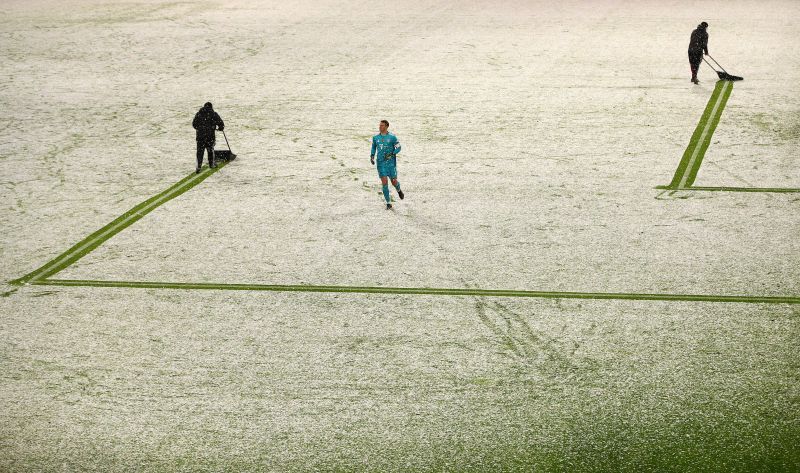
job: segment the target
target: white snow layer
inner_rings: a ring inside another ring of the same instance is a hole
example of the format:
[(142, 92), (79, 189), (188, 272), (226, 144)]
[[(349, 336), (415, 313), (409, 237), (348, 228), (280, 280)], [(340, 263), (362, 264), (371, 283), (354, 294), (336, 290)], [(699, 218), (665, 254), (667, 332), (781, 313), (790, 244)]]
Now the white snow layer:
[[(698, 174), (697, 186), (800, 187), (800, 3), (791, 1), (623, 2), (354, 2), (81, 2), (5, 1), (0, 19), (0, 226), (0, 275), (5, 282), (32, 271), (130, 208), (194, 171), (193, 113), (206, 101), (215, 103), (238, 160), (119, 234), (56, 277), (109, 280), (344, 285), (797, 296), (800, 292), (800, 194), (663, 192), (653, 187), (669, 183), (714, 87), (717, 76), (703, 64), (698, 87), (690, 83), (686, 49), (690, 32), (702, 19), (710, 23), (710, 53), (732, 73), (740, 75)], [(532, 300), (26, 287), (0, 299), (0, 469), (427, 469), (491, 469), (521, 465), (568, 469), (647, 469), (646, 449), (656, 459), (677, 456), (694, 466), (779, 452), (786, 439), (797, 438), (797, 406), (786, 392), (797, 387), (798, 317), (791, 306)], [(376, 172), (369, 164), (370, 138), (385, 118), (404, 146), (397, 167), (406, 198), (385, 212)]]

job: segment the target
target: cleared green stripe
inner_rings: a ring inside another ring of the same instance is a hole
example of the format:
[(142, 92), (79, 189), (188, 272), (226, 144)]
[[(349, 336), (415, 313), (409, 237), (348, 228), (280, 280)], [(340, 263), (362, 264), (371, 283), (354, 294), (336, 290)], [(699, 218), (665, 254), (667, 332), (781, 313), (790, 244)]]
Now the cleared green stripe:
[(718, 99), (720, 104), (715, 104), (716, 109), (709, 118), (710, 122), (706, 124), (708, 128), (697, 144), (698, 148), (697, 156), (687, 169), (687, 177), (683, 181), (681, 188), (691, 186), (695, 181), (703, 160), (705, 153), (710, 145), (715, 130), (721, 118), (722, 113), (725, 107), (733, 89), (733, 82), (725, 81), (719, 81), (723, 83), (723, 87)]
[[(723, 192), (721, 191), (730, 192), (751, 192), (774, 193), (800, 193), (800, 188), (757, 188), (735, 187), (719, 187), (697, 186), (692, 186), (679, 189), (682, 191), (712, 191)], [(671, 190), (677, 190), (667, 186), (656, 186), (656, 189)]]
[(681, 160), (671, 182), (667, 187), (670, 188), (676, 188), (685, 172), (692, 154), (708, 119), (722, 87), (722, 81), (718, 81), (696, 128), (691, 137), (688, 145), (684, 152)]
[(642, 300), (671, 301), (685, 301), (741, 303), (796, 304), (800, 303), (800, 296), (762, 296), (728, 295), (676, 294), (619, 293), (569, 292), (551, 291), (499, 290), (456, 288), (424, 288), (298, 285), (227, 284), (207, 283), (188, 283), (124, 281), (78, 280), (49, 279), (32, 282), (30, 284), (43, 285), (105, 287), (196, 290), (225, 290), (248, 291), (346, 293), (385, 294), (441, 295), (448, 296), (481, 296), (531, 298), (593, 299)]
[(714, 187), (700, 186), (694, 187), (695, 186), (689, 188), (689, 190), (706, 191), (717, 191), (740, 192), (753, 192), (776, 193), (800, 193), (800, 188), (755, 188), (733, 187)]
[[(696, 128), (685, 151), (673, 178), (668, 188), (678, 188), (686, 173), (692, 171), (689, 169), (690, 162), (697, 147), (702, 144), (700, 141), (707, 124), (712, 120), (710, 130), (706, 132), (706, 136), (704, 142), (709, 143), (712, 135), (720, 116), (729, 95), (733, 87), (731, 82), (719, 80), (718, 81)], [(726, 89), (726, 95), (715, 113), (716, 119), (715, 122), (712, 113), (726, 83), (731, 85)], [(707, 143), (705, 148), (701, 148), (699, 155), (692, 164), (692, 168), (699, 169), (699, 161), (702, 161), (702, 156), (707, 148)], [(691, 186), (692, 181), (686, 181), (683, 186)], [(698, 174), (695, 169), (694, 175)]]
[(200, 174), (193, 173), (182, 179), (161, 193), (157, 194), (134, 207), (103, 227), (71, 247), (63, 253), (32, 272), (18, 279), (11, 281), (10, 284), (20, 285), (49, 277), (68, 267), (115, 235), (165, 203), (181, 195), (201, 182), (224, 166), (227, 162), (222, 162), (216, 169), (204, 168)]

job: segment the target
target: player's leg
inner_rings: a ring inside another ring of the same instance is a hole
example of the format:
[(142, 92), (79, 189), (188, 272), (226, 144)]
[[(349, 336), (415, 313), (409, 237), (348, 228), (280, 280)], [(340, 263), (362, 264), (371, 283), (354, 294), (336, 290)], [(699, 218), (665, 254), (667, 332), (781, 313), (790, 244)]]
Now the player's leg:
[(388, 183), (389, 177), (385, 175), (381, 175), (380, 177), (382, 186), (382, 190), (385, 200), (387, 207), (387, 208), (391, 208), (391, 203), (389, 190)]
[(398, 195), (401, 200), (404, 199), (404, 194), (402, 190), (401, 189), (400, 184), (396, 176), (396, 174), (393, 178), (392, 176), (391, 182), (394, 187), (397, 191)]
[(385, 173), (389, 179), (391, 179), (392, 184), (398, 192), (398, 196), (402, 199), (404, 198), (404, 194), (401, 189), (399, 182), (397, 179), (397, 172), (396, 161), (393, 159), (386, 163), (385, 169)]

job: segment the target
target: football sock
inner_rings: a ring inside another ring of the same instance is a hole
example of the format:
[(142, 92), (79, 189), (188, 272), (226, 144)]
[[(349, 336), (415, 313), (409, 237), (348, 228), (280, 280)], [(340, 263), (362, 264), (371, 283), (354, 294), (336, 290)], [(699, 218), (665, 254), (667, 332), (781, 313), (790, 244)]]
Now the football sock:
[(382, 185), (382, 189), (384, 197), (387, 203), (391, 202), (390, 201), (390, 196), (388, 184), (386, 185)]

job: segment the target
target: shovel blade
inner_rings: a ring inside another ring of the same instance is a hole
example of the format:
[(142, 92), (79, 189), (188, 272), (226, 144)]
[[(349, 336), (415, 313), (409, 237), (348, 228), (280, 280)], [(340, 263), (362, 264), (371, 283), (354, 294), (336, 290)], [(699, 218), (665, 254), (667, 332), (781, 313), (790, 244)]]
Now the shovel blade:
[(231, 161), (235, 159), (236, 155), (234, 154), (229, 150), (215, 150), (214, 152), (216, 160), (217, 159), (225, 160), (227, 161)]
[(744, 79), (741, 77), (732, 75), (725, 72), (717, 71), (720, 80), (735, 81), (740, 81)]

